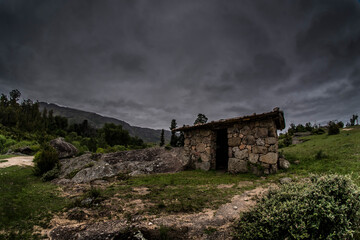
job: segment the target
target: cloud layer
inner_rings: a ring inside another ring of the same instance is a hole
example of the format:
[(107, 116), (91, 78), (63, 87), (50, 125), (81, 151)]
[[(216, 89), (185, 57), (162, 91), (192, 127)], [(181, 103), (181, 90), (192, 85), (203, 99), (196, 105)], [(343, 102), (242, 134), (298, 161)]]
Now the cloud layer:
[(2, 93), (17, 87), (26, 97), (82, 109), (118, 118), (135, 125), (156, 128), (168, 128), (172, 118), (177, 119), (179, 125), (192, 124), (198, 112), (204, 113), (212, 120), (268, 111), (277, 105), (285, 111), (287, 123), (321, 122), (331, 120), (347, 120), (354, 113), (359, 112), (360, 88), (360, 4), (355, 0), (322, 0), (316, 1), (294, 0), (249, 0), (239, 1), (201, 0), (123, 1), (111, 0), (47, 1), (5, 0), (0, 3), (0, 88)]

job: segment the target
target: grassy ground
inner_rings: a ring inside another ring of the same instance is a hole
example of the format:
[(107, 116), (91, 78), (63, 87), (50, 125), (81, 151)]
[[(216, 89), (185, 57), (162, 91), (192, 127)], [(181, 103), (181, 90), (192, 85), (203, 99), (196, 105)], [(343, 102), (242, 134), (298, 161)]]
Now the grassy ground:
[[(281, 149), (286, 158), (292, 162), (291, 169), (281, 171), (277, 174), (269, 176), (265, 179), (251, 174), (242, 174), (234, 175), (226, 173), (213, 171), (206, 172), (200, 171), (187, 171), (171, 174), (162, 174), (134, 177), (117, 181), (112, 184), (105, 189), (95, 193), (106, 199), (117, 197), (124, 205), (140, 198), (147, 206), (143, 209), (127, 213), (130, 214), (163, 214), (197, 212), (207, 208), (217, 209), (221, 204), (228, 202), (234, 194), (240, 194), (244, 191), (269, 182), (277, 182), (279, 178), (286, 176), (306, 176), (310, 173), (321, 173), (330, 172), (344, 174), (350, 174), (355, 182), (360, 185), (359, 175), (360, 169), (360, 127), (349, 131), (342, 130), (339, 135), (329, 136), (327, 134), (305, 137), (306, 142), (293, 146)], [(10, 167), (0, 170), (0, 239), (10, 239), (10, 235), (4, 236), (4, 232), (13, 232), (14, 239), (25, 239), (38, 238), (31, 235), (35, 225), (46, 227), (53, 212), (60, 211), (69, 203), (58, 195), (57, 187), (52, 184), (43, 182), (38, 178), (33, 176), (31, 168)], [(249, 181), (255, 183), (238, 186), (241, 181)], [(147, 190), (148, 194), (139, 194), (136, 189)], [(296, 160), (300, 161), (299, 165), (293, 164)], [(220, 188), (219, 185), (227, 185)], [(103, 207), (98, 204), (98, 208)]]
[[(215, 209), (220, 205), (229, 201), (233, 195), (240, 193), (262, 183), (262, 180), (258, 177), (250, 174), (234, 175), (226, 173), (213, 171), (206, 172), (202, 171), (186, 171), (172, 174), (162, 174), (136, 177), (123, 181), (118, 182), (110, 186), (104, 193), (105, 196), (112, 196), (116, 194), (119, 198), (131, 200), (140, 199), (150, 204), (146, 209), (146, 213), (152, 214), (167, 213), (190, 212), (195, 212), (200, 211), (205, 208)], [(133, 190), (138, 188), (145, 188), (149, 193), (145, 195), (138, 194)], [(241, 181), (250, 181), (255, 183), (244, 186), (238, 186)], [(217, 187), (222, 184), (227, 186), (221, 188)]]
[(0, 160), (9, 158), (17, 156), (15, 155), (0, 155)]
[(0, 239), (35, 239), (40, 236), (32, 236), (33, 229), (35, 225), (46, 228), (53, 213), (62, 209), (66, 203), (57, 193), (57, 186), (52, 184), (43, 182), (32, 174), (32, 168), (29, 167), (25, 168), (15, 166), (13, 167), (0, 169)]
[(292, 164), (291, 168), (286, 172), (289, 174), (306, 175), (310, 173), (329, 173), (350, 174), (355, 182), (360, 186), (359, 172), (360, 174), (360, 127), (354, 127), (353, 130), (347, 131), (343, 130), (337, 135), (327, 135), (327, 134), (304, 137), (305, 142), (297, 145), (293, 145), (286, 148), (281, 149), (286, 158), (292, 163), (299, 159), (300, 165)]

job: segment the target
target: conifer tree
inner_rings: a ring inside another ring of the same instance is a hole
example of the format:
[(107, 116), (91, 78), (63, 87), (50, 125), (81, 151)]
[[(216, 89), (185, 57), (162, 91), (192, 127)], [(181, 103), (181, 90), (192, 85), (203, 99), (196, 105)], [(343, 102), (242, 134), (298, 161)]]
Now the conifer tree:
[(198, 124), (202, 124), (206, 123), (208, 119), (204, 114), (200, 113), (199, 113), (196, 120), (195, 119), (194, 125)]
[(176, 120), (174, 119), (172, 119), (170, 128), (171, 132), (172, 130), (171, 134), (170, 145), (174, 147), (178, 146), (177, 145), (178, 139), (174, 131), (172, 131), (174, 128), (175, 130), (177, 126)]
[(164, 146), (165, 142), (164, 135), (164, 129), (161, 130), (160, 142), (160, 146)]

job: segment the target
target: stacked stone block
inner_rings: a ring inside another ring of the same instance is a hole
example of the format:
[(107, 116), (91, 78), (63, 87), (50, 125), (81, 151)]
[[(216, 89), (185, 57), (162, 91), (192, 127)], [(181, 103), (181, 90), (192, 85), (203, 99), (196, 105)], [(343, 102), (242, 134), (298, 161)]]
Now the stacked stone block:
[(228, 128), (228, 138), (229, 154), (228, 171), (234, 173), (239, 173), (252, 172), (256, 174), (265, 174), (274, 173), (277, 171), (278, 153), (277, 136), (275, 122), (271, 120), (263, 121), (252, 122), (248, 124), (236, 124), (232, 127)]
[(216, 136), (214, 132), (210, 130), (203, 129), (193, 130), (195, 131), (184, 132), (185, 136), (184, 147), (186, 155), (190, 160), (191, 166), (192, 168), (206, 170), (215, 169), (215, 163), (216, 159), (215, 157), (216, 151), (215, 153), (216, 147)]

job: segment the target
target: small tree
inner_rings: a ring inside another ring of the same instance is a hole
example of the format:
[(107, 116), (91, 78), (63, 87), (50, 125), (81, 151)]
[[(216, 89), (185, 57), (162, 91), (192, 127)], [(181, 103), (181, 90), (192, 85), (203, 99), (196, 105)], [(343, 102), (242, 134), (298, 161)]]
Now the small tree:
[(178, 138), (173, 130), (177, 128), (177, 124), (175, 119), (172, 119), (170, 129), (172, 131), (171, 134), (170, 144), (172, 147), (176, 147), (177, 146)]
[(199, 113), (196, 120), (195, 119), (194, 125), (198, 124), (202, 124), (206, 123), (208, 119), (204, 114), (200, 113)]
[(339, 127), (334, 121), (330, 121), (328, 124), (328, 135), (332, 135), (339, 134), (340, 132)]
[(162, 129), (161, 132), (160, 140), (160, 144), (158, 145), (163, 146), (164, 146), (165, 142), (164, 133), (164, 129)]
[(344, 123), (341, 121), (337, 123), (337, 124), (339, 128), (343, 128), (344, 127)]
[(351, 126), (358, 125), (358, 116), (356, 113), (355, 116), (354, 114), (350, 120), (350, 124)]
[(39, 152), (35, 155), (34, 162), (34, 174), (38, 176), (40, 176), (51, 170), (59, 165), (58, 154), (56, 150), (51, 146), (47, 144), (45, 144)]

